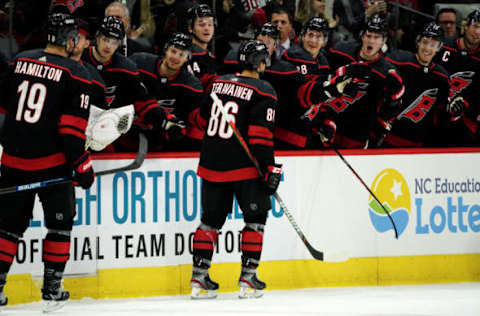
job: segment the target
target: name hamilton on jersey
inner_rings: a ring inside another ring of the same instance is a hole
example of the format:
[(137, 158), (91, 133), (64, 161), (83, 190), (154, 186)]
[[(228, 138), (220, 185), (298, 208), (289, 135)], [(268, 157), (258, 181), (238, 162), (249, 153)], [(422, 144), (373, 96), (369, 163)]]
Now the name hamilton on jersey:
[(249, 101), (251, 98), (253, 94), (253, 89), (245, 87), (231, 83), (218, 82), (213, 84), (213, 86), (212, 91), (216, 93), (217, 94), (223, 94)]
[(43, 78), (58, 82), (60, 81), (63, 73), (63, 70), (49, 66), (44, 65), (40, 64), (22, 61), (18, 60), (15, 69), (14, 73), (29, 75), (41, 78)]

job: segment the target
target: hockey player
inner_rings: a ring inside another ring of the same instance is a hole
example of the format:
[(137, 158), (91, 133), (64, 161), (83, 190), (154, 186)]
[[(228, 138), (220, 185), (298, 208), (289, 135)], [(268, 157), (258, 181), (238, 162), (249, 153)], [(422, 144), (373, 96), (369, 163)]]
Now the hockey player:
[[(123, 24), (120, 20), (114, 17), (105, 17), (99, 27), (96, 36), (96, 44), (84, 52), (82, 59), (84, 62), (92, 64), (100, 73), (106, 85), (107, 101), (109, 108), (117, 108), (132, 104), (134, 105), (135, 113), (138, 118), (139, 122), (152, 129), (153, 133), (159, 134), (166, 128), (173, 130), (168, 132), (180, 133), (183, 125), (177, 125), (174, 116), (170, 121), (171, 124), (167, 124), (166, 114), (157, 103), (156, 99), (151, 96), (141, 81), (136, 65), (130, 60), (116, 51), (125, 35)], [(128, 142), (128, 138), (122, 138), (115, 143), (115, 150), (130, 151), (135, 151), (138, 144)]]
[(308, 79), (315, 79), (323, 82), (327, 79), (330, 69), (328, 62), (326, 58), (321, 51), (321, 48), (328, 42), (328, 21), (322, 18), (314, 17), (307, 22), (303, 27), (300, 36), (300, 46), (296, 45), (291, 46), (283, 55), (282, 58), (296, 66), (300, 73)]
[[(405, 93), (402, 99), (402, 111), (397, 117), (390, 132), (383, 141), (383, 147), (419, 147), (432, 145), (432, 137), (435, 137), (437, 123), (446, 119), (449, 85), (448, 74), (444, 68), (431, 62), (435, 55), (442, 47), (443, 31), (439, 25), (432, 22), (425, 26), (416, 38), (417, 50), (416, 54), (405, 51), (393, 51), (386, 58), (397, 67), (405, 85)], [(461, 114), (464, 108), (453, 105), (449, 109), (454, 116)]]
[[(311, 120), (323, 122), (323, 113), (335, 111), (335, 122), (338, 127), (335, 142), (339, 147), (348, 148), (359, 148), (374, 147), (380, 142), (391, 127), (390, 122), (399, 114), (401, 98), (404, 92), (403, 83), (394, 66), (384, 58), (380, 50), (386, 40), (386, 25), (385, 20), (377, 15), (373, 15), (367, 22), (361, 34), (361, 43), (352, 42), (346, 43), (340, 43), (330, 50), (330, 66), (336, 70), (334, 77), (325, 83), (325, 90), (334, 92), (338, 90), (343, 94), (339, 96), (334, 94), (321, 106), (305, 114)], [(354, 84), (345, 86), (345, 90), (338, 88), (339, 83), (343, 83), (348, 76)], [(330, 89), (330, 87), (337, 87), (337, 89)], [(347, 92), (347, 88), (351, 90)]]
[(191, 56), (187, 63), (188, 70), (201, 80), (202, 84), (206, 88), (215, 77), (216, 71), (216, 63), (215, 56), (208, 50), (208, 46), (214, 35), (216, 20), (213, 12), (208, 5), (202, 3), (201, 5), (195, 6), (189, 9), (187, 14), (188, 18), (188, 30), (192, 37), (193, 42)]
[[(214, 83), (212, 90), (217, 95), (230, 117), (223, 116), (215, 102), (210, 108), (206, 107), (203, 112), (209, 119), (202, 145), (200, 160), (197, 172), (203, 179), (202, 194), (202, 205), (203, 211), (201, 222), (194, 235), (193, 242), (193, 272), (191, 281), (192, 291), (192, 298), (215, 297), (219, 285), (210, 279), (209, 272), (214, 249), (218, 239), (218, 234), (231, 210), (234, 195), (237, 199), (244, 216), (245, 226), (241, 233), (242, 265), (239, 283), (241, 289), (240, 297), (261, 296), (266, 284), (257, 278), (256, 272), (261, 256), (264, 229), (268, 211), (271, 207), (270, 196), (276, 192), (281, 176), (281, 165), (275, 164), (273, 148), (273, 128), (277, 98), (272, 86), (265, 81), (259, 79), (260, 73), (264, 71), (269, 62), (269, 53), (265, 43), (254, 40), (243, 43), (239, 50), (239, 60), (242, 70), (241, 74), (230, 74), (219, 77)], [(256, 158), (265, 177), (261, 180), (257, 171), (225, 120), (235, 120), (238, 129)]]
[(446, 42), (436, 57), (436, 61), (441, 65), (446, 68), (450, 75), (450, 89), (449, 100), (451, 106), (461, 107), (465, 107), (465, 112), (457, 117), (452, 127), (446, 130), (442, 133), (443, 141), (439, 145), (455, 146), (457, 145), (470, 146), (479, 144), (478, 131), (480, 104), (480, 97), (478, 92), (480, 88), (480, 9), (476, 9), (467, 16), (464, 34), (455, 40), (451, 40)]
[[(275, 51), (279, 41), (279, 31), (276, 25), (269, 23), (264, 23), (257, 33), (256, 39), (264, 42), (267, 46), (271, 55), (271, 64), (260, 77), (272, 85), (277, 93), (278, 99), (274, 132), (276, 149), (300, 149), (319, 148), (320, 146), (318, 137), (313, 134), (309, 128), (299, 120), (300, 116), (312, 105), (312, 100), (316, 100), (318, 90), (323, 91), (323, 85), (309, 82), (301, 75), (297, 68), (287, 61), (276, 58)], [(226, 70), (230, 73), (234, 73), (239, 71), (238, 50), (231, 50), (227, 55), (224, 61)], [(325, 129), (324, 133), (332, 137), (334, 132), (327, 132)], [(326, 125), (333, 123), (325, 121)], [(317, 96), (323, 101), (325, 97), (321, 98)], [(321, 127), (327, 129), (325, 125)]]
[(73, 176), (73, 183), (61, 184), (9, 194), (0, 195), (0, 253), (0, 304), (4, 305), (8, 302), (3, 290), (6, 282), (7, 274), (16, 255), (19, 242), (30, 223), (36, 194), (42, 203), (47, 233), (43, 241), (44, 276), (42, 290), (45, 312), (60, 308), (69, 298), (69, 292), (63, 289), (61, 284), (64, 270), (69, 258), (71, 234), (75, 212), (75, 196), (74, 185), (87, 189), (93, 184), (94, 176), (89, 154), (85, 149), (85, 132), (89, 109), (90, 75), (83, 66), (70, 58), (78, 42), (78, 32), (76, 22), (69, 15), (56, 13), (50, 16), (48, 22), (48, 43), (44, 51), (40, 49), (23, 52), (17, 55), (9, 71), (0, 100), (0, 112), (5, 114), (5, 123), (1, 133), (1, 140), (4, 150), (1, 160), (1, 169), (0, 187), (26, 184), (59, 177)]
[[(203, 128), (206, 123), (200, 116), (200, 107), (206, 98), (203, 93), (203, 89), (200, 80), (187, 71), (184, 66), (190, 56), (192, 44), (192, 40), (189, 35), (182, 33), (174, 33), (164, 46), (164, 58), (152, 54), (144, 53), (138, 53), (131, 56), (131, 58), (137, 65), (141, 75), (142, 81), (152, 95), (158, 99), (158, 104), (170, 115), (174, 115), (184, 122), (188, 122), (189, 126), (184, 131), (186, 136), (180, 140), (166, 144), (159, 142), (156, 151), (164, 146), (164, 149), (171, 151), (199, 151), (203, 134)], [(171, 134), (171, 137), (179, 137), (180, 135), (175, 136)]]

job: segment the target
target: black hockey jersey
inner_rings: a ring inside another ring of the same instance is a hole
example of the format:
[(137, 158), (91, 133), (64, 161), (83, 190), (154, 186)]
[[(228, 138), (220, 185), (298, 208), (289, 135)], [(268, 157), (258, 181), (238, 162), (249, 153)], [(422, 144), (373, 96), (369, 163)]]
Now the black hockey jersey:
[(399, 71), (405, 86), (405, 93), (402, 99), (403, 102), (401, 111), (394, 123), (392, 129), (383, 142), (384, 146), (399, 147), (420, 147), (426, 145), (430, 145), (433, 137), (435, 137), (436, 131), (437, 120), (446, 115), (447, 111), (446, 109), (449, 87), (448, 73), (443, 67), (433, 63), (428, 67), (420, 65), (413, 53), (406, 51), (394, 51), (389, 53), (386, 59), (394, 64)]
[(106, 97), (109, 108), (115, 108), (133, 104), (137, 115), (141, 117), (152, 108), (156, 106), (156, 101), (148, 92), (148, 91), (142, 83), (136, 65), (128, 58), (116, 52), (109, 61), (104, 64), (98, 62), (93, 55), (93, 45), (87, 50), (85, 50), (82, 59), (84, 62), (92, 64), (99, 72), (105, 83), (106, 87)]
[[(270, 84), (263, 80), (231, 74), (227, 74), (218, 78), (213, 84), (212, 91), (216, 93), (226, 111), (230, 115), (229, 119), (233, 119), (236, 126), (263, 170), (274, 163), (273, 142), (273, 130), (277, 100), (276, 93)], [(202, 108), (202, 114), (207, 120), (207, 125), (201, 151), (200, 160), (197, 172), (200, 177), (213, 182), (225, 182), (252, 179), (259, 177), (258, 172), (235, 136), (225, 117), (221, 113), (218, 107), (213, 102), (211, 106)]]
[(385, 80), (391, 71), (397, 72), (395, 66), (385, 59), (381, 53), (376, 59), (369, 61), (362, 60), (359, 56), (359, 52), (361, 47), (361, 43), (353, 42), (341, 42), (330, 49), (330, 65), (333, 70), (353, 62), (363, 62), (367, 64), (371, 67), (371, 75), (368, 81), (363, 83), (363, 87), (358, 91), (356, 96), (352, 98), (343, 95), (339, 98), (333, 98), (327, 101), (326, 105), (337, 113), (335, 120), (337, 127), (337, 133), (335, 137), (335, 143), (344, 148), (364, 148), (378, 119), (377, 114), (384, 101)]
[(91, 77), (91, 81), (92, 83), (91, 87), (90, 100), (90, 104), (98, 107), (104, 109), (108, 109), (108, 103), (106, 97), (106, 90), (105, 83), (99, 72), (97, 70), (92, 64), (88, 63), (84, 63), (81, 61), (89, 73)]
[(203, 135), (202, 127), (206, 124), (200, 116), (200, 107), (207, 97), (203, 93), (203, 89), (201, 81), (185, 69), (181, 69), (173, 78), (168, 78), (162, 75), (159, 70), (163, 59), (155, 55), (147, 53), (135, 53), (130, 58), (136, 63), (140, 73), (143, 84), (147, 87), (148, 91), (158, 100), (158, 103), (166, 112), (171, 113), (189, 124), (187, 130), (186, 139), (169, 144), (170, 150), (180, 150), (199, 151)]
[[(462, 96), (469, 104), (469, 106), (459, 121), (467, 128), (472, 138), (477, 132), (479, 123), (478, 118), (480, 111), (480, 94), (478, 93), (480, 88), (480, 48), (472, 52), (463, 50), (460, 45), (460, 39), (452, 40), (445, 43), (442, 48), (437, 54), (435, 58), (436, 62), (444, 67), (448, 72), (450, 76), (450, 92), (449, 96), (451, 100), (457, 96)], [(459, 143), (462, 140), (458, 139)]]
[(322, 82), (326, 80), (331, 69), (326, 58), (321, 51), (319, 53), (315, 59), (314, 59), (310, 53), (300, 46), (296, 45), (292, 45), (282, 56), (282, 60), (283, 59), (297, 67), (300, 73), (308, 79), (313, 79), (318, 80)]
[[(287, 61), (276, 59), (273, 55), (271, 66), (266, 68), (265, 72), (261, 75), (261, 79), (265, 80), (272, 85), (277, 94), (278, 100), (276, 111), (274, 134), (275, 138), (275, 148), (280, 149), (289, 149), (308, 148), (319, 147), (311, 132), (300, 119), (301, 115), (313, 104), (309, 100), (313, 90), (306, 85), (307, 81), (300, 73), (296, 67)], [(231, 73), (239, 71), (238, 60), (238, 50), (232, 50), (227, 55), (224, 60), (224, 69)]]
[(196, 76), (202, 83), (204, 87), (208, 86), (210, 80), (213, 80), (216, 73), (216, 62), (215, 57), (212, 53), (205, 49), (193, 43), (192, 50), (192, 55), (190, 59), (187, 63), (187, 67), (188, 71)]
[(6, 117), (1, 139), (4, 150), (1, 159), (2, 168), (11, 168), (29, 175), (23, 179), (29, 182), (72, 175), (71, 163), (75, 162), (85, 151), (85, 130), (88, 122), (91, 80), (88, 71), (79, 63), (68, 58), (47, 53), (39, 49), (23, 52), (16, 56), (9, 69), (0, 102), (0, 112), (5, 113)]

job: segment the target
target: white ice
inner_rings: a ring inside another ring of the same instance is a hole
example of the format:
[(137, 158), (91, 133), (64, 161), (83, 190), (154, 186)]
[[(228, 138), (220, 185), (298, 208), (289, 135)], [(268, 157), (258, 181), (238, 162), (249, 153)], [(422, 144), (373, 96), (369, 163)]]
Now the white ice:
[[(193, 315), (197, 316), (232, 315), (252, 316), (261, 315), (311, 315), (334, 316), (480, 316), (480, 283), (460, 283), (458, 284), (400, 286), (324, 288), (281, 291), (267, 291), (263, 298), (243, 300), (238, 299), (235, 293), (220, 293), (218, 298), (214, 300), (193, 301), (187, 296), (166, 296), (131, 299), (116, 299), (96, 300), (90, 299), (72, 300), (61, 310), (55, 312), (50, 315), (107, 316), (136, 315)], [(1, 315), (41, 315), (41, 303), (35, 303), (4, 307)]]

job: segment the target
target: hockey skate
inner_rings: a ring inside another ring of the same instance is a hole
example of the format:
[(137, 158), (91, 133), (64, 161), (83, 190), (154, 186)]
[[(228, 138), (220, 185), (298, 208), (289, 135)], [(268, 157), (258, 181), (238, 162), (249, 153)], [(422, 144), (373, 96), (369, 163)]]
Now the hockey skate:
[(193, 269), (192, 278), (190, 284), (192, 288), (191, 297), (193, 299), (213, 299), (217, 297), (217, 290), (219, 287), (218, 283), (211, 280), (209, 276), (208, 269), (203, 269), (195, 267)]
[(69, 298), (69, 292), (63, 289), (62, 282), (62, 272), (57, 272), (49, 269), (45, 271), (44, 284), (42, 289), (43, 311), (45, 313), (55, 311), (61, 308), (65, 305)]
[(239, 297), (240, 299), (251, 298), (260, 298), (264, 293), (264, 289), (266, 288), (266, 284), (257, 277), (256, 269), (242, 267), (241, 275), (239, 281), (240, 290)]

